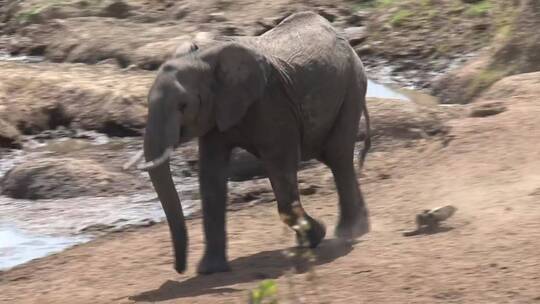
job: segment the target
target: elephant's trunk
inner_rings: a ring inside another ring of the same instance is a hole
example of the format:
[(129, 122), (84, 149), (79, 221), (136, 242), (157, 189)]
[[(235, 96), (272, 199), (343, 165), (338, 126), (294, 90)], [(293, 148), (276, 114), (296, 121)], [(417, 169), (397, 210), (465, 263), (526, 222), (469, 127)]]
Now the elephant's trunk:
[(155, 190), (165, 212), (171, 234), (175, 257), (175, 269), (181, 274), (186, 268), (187, 246), (187, 232), (183, 213), (179, 197), (177, 192), (171, 175), (169, 163), (169, 155), (178, 141), (180, 129), (180, 112), (168, 113), (156, 103), (152, 106), (151, 102), (144, 140), (144, 152), (146, 161), (157, 165), (151, 167), (148, 172)]

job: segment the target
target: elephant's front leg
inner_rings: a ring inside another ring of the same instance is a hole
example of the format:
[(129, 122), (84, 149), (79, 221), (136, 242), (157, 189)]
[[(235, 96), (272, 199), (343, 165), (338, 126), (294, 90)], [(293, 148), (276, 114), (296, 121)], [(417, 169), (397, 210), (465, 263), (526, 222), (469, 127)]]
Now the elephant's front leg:
[[(297, 234), (297, 238), (301, 241), (300, 237), (302, 234), (306, 237), (310, 247), (314, 248), (321, 242), (325, 235), (326, 231), (323, 224), (309, 216), (300, 203), (300, 200), (297, 181), (297, 176), (298, 158), (296, 153), (286, 153), (290, 155), (280, 155), (273, 157), (266, 157), (263, 161), (278, 203), (278, 210), (280, 217), (284, 223), (295, 230)], [(306, 219), (308, 226), (306, 231), (299, 220), (303, 218)]]
[(197, 271), (202, 274), (230, 271), (230, 267), (227, 260), (226, 249), (226, 222), (227, 178), (228, 166), (231, 148), (216, 134), (209, 134), (199, 139), (199, 177), (203, 216), (205, 238), (206, 242), (204, 256), (199, 265)]

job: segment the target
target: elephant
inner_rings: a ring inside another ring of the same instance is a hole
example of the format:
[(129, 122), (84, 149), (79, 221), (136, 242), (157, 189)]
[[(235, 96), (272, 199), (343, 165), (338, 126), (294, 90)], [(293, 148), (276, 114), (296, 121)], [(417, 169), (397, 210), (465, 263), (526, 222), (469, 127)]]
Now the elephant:
[(370, 126), (366, 103), (367, 77), (362, 63), (342, 32), (334, 28), (326, 19), (310, 10), (290, 15), (272, 29), (258, 36), (227, 36), (215, 37), (202, 43), (191, 41), (161, 65), (148, 94), (148, 114), (143, 146), (145, 162), (140, 167), (147, 171), (166, 215), (173, 244), (176, 272), (183, 273), (186, 269), (188, 235), (180, 200), (171, 176), (169, 160), (171, 154), (178, 145), (197, 138), (199, 147), (199, 183), (202, 205), (205, 249), (197, 270), (200, 275), (230, 271), (227, 254), (226, 213), (228, 167), (232, 148), (241, 148), (256, 156), (262, 163), (275, 195), (280, 219), (300, 236), (298, 222), (307, 223), (304, 233), (310, 247), (316, 247), (326, 235), (325, 225), (305, 212), (300, 202), (297, 178), (298, 165), (302, 161), (316, 159), (329, 167), (334, 177), (339, 198), (339, 216), (335, 232), (338, 238), (352, 240), (369, 232), (370, 227), (367, 208), (357, 178), (354, 162), (355, 141), (362, 114), (366, 123), (364, 146), (359, 156), (360, 168), (371, 145), (369, 132)]

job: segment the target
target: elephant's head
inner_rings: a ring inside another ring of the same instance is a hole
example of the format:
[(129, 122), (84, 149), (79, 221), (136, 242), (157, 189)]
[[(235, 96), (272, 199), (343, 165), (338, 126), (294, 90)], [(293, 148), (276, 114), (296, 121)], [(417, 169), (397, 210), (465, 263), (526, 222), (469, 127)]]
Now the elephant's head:
[(153, 184), (166, 214), (172, 236), (175, 254), (177, 272), (183, 272), (186, 267), (187, 233), (180, 201), (171, 176), (169, 165), (169, 155), (178, 144), (203, 135), (217, 128), (222, 133), (240, 122), (251, 104), (262, 96), (266, 86), (270, 65), (266, 58), (254, 50), (236, 43), (227, 42), (204, 50), (190, 49), (190, 53), (170, 60), (163, 64), (149, 93), (148, 117), (144, 141), (144, 155), (147, 162), (144, 167), (148, 170)]

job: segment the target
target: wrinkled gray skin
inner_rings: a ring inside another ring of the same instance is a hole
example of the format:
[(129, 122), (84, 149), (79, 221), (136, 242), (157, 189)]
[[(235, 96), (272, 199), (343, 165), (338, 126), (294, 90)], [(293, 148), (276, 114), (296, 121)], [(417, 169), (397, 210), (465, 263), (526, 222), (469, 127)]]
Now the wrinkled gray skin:
[[(235, 147), (241, 147), (258, 157), (262, 162), (271, 182), (278, 204), (278, 210), (283, 221), (291, 227), (297, 223), (298, 215), (293, 209), (293, 203), (300, 202), (297, 180), (297, 170), (300, 161), (316, 158), (330, 167), (335, 179), (339, 196), (339, 221), (335, 232), (338, 237), (349, 239), (359, 237), (369, 231), (368, 213), (357, 180), (353, 162), (355, 139), (361, 115), (365, 111), (366, 77), (362, 63), (344, 37), (337, 33), (325, 19), (311, 12), (304, 12), (290, 16), (272, 30), (258, 37), (226, 37), (196, 45), (182, 46), (173, 59), (163, 64), (149, 93), (149, 112), (144, 141), (144, 152), (147, 163), (160, 158), (166, 160), (149, 170), (151, 180), (165, 211), (171, 232), (175, 255), (175, 269), (180, 273), (186, 269), (187, 233), (180, 202), (171, 177), (168, 157), (162, 157), (165, 151), (195, 137), (199, 138), (200, 184), (206, 243), (204, 256), (197, 271), (204, 274), (228, 271), (225, 219), (227, 191), (227, 171), (231, 150)], [(325, 226), (303, 212), (311, 227), (307, 233), (311, 247), (317, 246), (325, 235)], [(365, 150), (369, 149), (369, 135), (367, 137)]]

